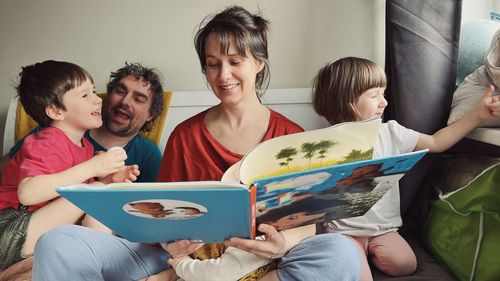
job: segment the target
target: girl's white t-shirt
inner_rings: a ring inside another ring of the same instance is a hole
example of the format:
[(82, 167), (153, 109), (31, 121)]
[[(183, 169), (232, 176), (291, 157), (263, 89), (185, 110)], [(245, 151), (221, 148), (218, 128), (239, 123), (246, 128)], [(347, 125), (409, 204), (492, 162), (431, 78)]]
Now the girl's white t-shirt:
[[(365, 215), (351, 218), (332, 221), (325, 224), (327, 231), (355, 236), (377, 236), (388, 232), (395, 231), (402, 225), (402, 221), (400, 213), (400, 204), (399, 185), (397, 184), (388, 191)], [(374, 151), (374, 158), (386, 156), (396, 155), (413, 151), (415, 149), (420, 133), (402, 126), (394, 120), (391, 120), (386, 123), (382, 124)]]

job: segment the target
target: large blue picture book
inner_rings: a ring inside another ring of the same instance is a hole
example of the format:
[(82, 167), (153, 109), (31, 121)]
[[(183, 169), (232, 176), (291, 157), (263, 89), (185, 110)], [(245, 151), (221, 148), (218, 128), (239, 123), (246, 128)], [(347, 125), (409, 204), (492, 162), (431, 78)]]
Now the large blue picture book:
[(344, 123), (327, 128), (274, 138), (258, 145), (225, 173), (221, 181), (154, 183), (117, 183), (105, 185), (94, 185), (80, 184), (64, 186), (57, 190), (61, 195), (110, 228), (118, 235), (134, 242), (166, 242), (183, 239), (207, 242), (220, 242), (231, 237), (255, 238), (257, 224), (264, 223), (270, 224), (280, 230), (331, 220), (363, 215), (425, 155), (426, 150), (393, 156), (371, 159), (381, 122), (380, 118), (367, 121)]

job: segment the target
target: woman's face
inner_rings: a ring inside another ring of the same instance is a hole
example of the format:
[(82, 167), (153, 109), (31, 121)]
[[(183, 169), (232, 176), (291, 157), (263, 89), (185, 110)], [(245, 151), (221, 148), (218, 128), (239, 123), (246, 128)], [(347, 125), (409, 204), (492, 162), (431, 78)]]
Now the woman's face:
[(257, 98), (255, 86), (256, 76), (264, 68), (264, 63), (256, 59), (246, 50), (246, 57), (240, 55), (235, 47), (234, 40), (232, 38), (227, 54), (221, 51), (221, 44), (218, 36), (212, 35), (208, 37), (205, 46), (205, 67), (207, 80), (216, 96), (221, 100), (222, 104), (237, 104), (243, 101), (248, 101)]

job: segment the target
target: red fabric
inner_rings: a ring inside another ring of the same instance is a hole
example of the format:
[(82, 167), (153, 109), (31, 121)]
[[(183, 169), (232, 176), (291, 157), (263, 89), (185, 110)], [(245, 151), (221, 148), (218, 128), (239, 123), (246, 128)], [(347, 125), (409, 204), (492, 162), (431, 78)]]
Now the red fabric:
[[(158, 179), (159, 182), (188, 181), (220, 180), (224, 172), (232, 165), (240, 160), (243, 156), (234, 153), (228, 150), (219, 143), (208, 131), (204, 123), (204, 119), (207, 111), (203, 111), (178, 125), (169, 137), (163, 157)], [(267, 140), (279, 136), (301, 132), (304, 130), (298, 125), (277, 112), (271, 110), (268, 130), (262, 140)]]
[[(17, 196), (17, 190), (19, 182), (26, 177), (41, 175), (58, 173), (85, 161), (93, 157), (94, 151), (93, 146), (84, 138), (82, 138), (82, 147), (77, 146), (67, 137), (65, 133), (56, 128), (49, 127), (39, 132), (29, 136), (26, 138), (22, 147), (8, 163), (2, 173), (0, 192), (0, 209), (4, 209), (9, 207), (18, 208), (20, 203)], [(35, 211), (49, 202), (46, 202), (28, 207), (28, 211)]]

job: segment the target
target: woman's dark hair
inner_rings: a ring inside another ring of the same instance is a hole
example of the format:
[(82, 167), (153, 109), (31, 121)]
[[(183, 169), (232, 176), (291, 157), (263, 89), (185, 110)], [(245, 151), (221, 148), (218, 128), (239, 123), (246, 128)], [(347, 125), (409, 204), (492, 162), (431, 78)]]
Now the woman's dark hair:
[(268, 27), (268, 21), (257, 14), (252, 14), (243, 8), (238, 6), (232, 6), (215, 15), (207, 16), (200, 24), (194, 39), (195, 48), (197, 52), (201, 65), (202, 73), (206, 75), (206, 62), (205, 45), (208, 38), (212, 35), (218, 36), (221, 43), (221, 50), (226, 56), (233, 38), (236, 45), (235, 47), (241, 56), (246, 57), (247, 49), (253, 57), (264, 63), (264, 69), (256, 75), (256, 87), (257, 95), (261, 97), (269, 85), (269, 80), (270, 74), (269, 69), (267, 39)]
[(94, 82), (89, 72), (78, 65), (68, 62), (48, 60), (46, 61), (37, 63), (23, 67), (19, 75), (19, 83), (16, 88), (21, 103), (26, 111), (37, 123), (43, 127), (50, 126), (53, 120), (46, 114), (46, 108), (52, 106), (65, 110), (67, 110), (63, 102), (63, 97), (66, 92), (81, 85), (88, 80)]

